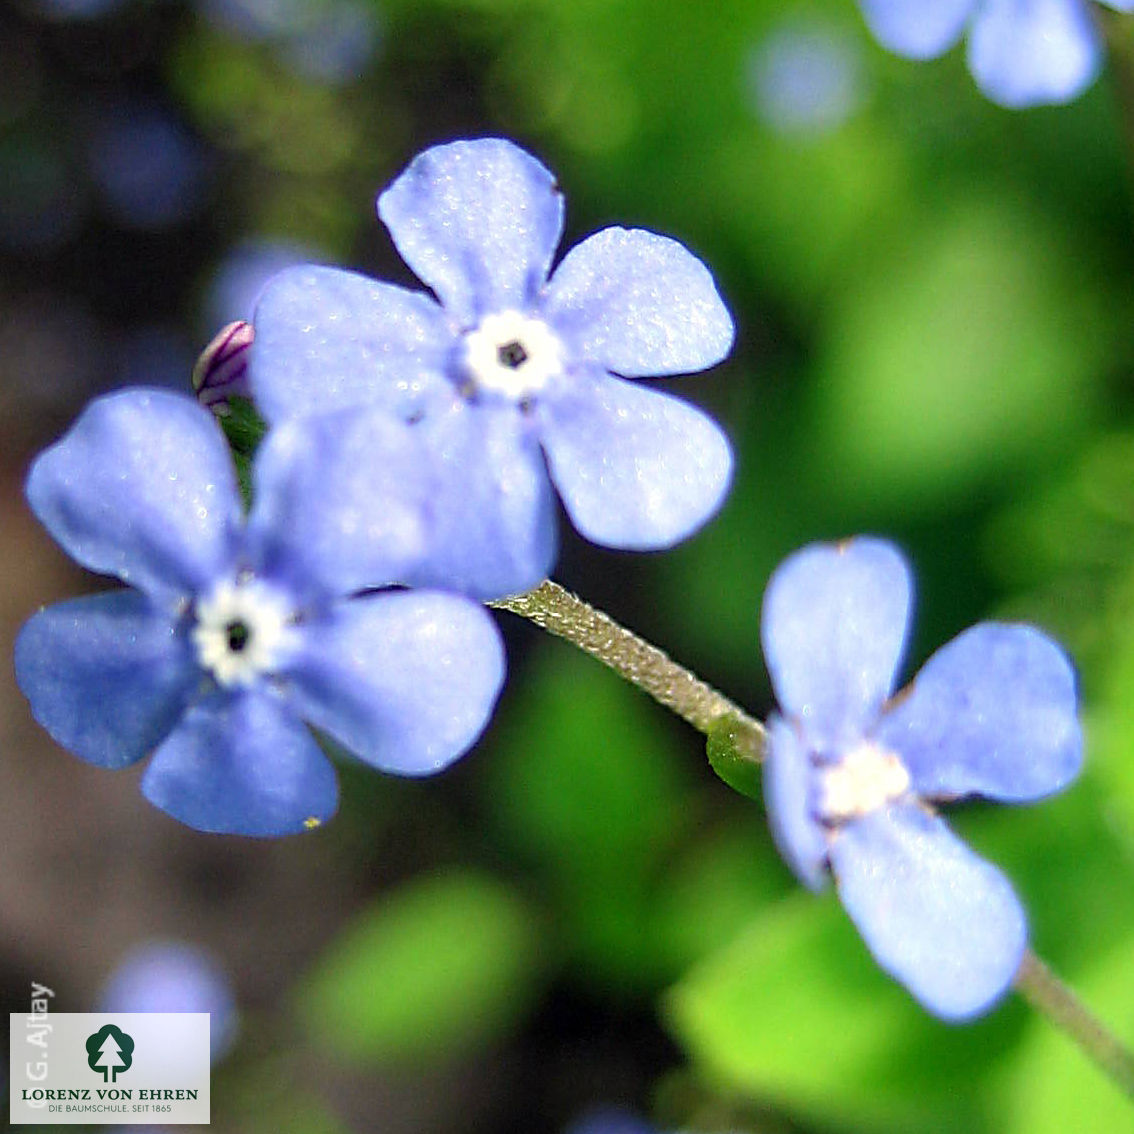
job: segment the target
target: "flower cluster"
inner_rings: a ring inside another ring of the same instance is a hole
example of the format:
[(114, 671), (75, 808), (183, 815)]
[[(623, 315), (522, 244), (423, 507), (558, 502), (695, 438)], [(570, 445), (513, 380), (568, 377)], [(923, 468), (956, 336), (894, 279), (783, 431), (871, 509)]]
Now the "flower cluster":
[[(864, 16), (880, 43), (897, 53), (922, 60), (947, 52), (967, 30), (967, 63), (979, 87), (990, 99), (1007, 107), (1016, 108), (1071, 101), (1096, 79), (1102, 52), (1101, 38), (1089, 0), (858, 0)], [(1134, 0), (1099, 0), (1114, 10), (1134, 12)]]
[[(28, 621), (16, 642), (16, 675), (36, 717), (56, 740), (90, 763), (117, 769), (151, 755), (141, 791), (168, 814), (200, 830), (267, 836), (315, 829), (335, 812), (338, 780), (319, 737), (386, 772), (421, 776), (441, 770), (476, 742), (498, 699), (506, 668), (499, 634), (481, 602), (538, 585), (555, 562), (555, 491), (580, 533), (607, 547), (664, 548), (693, 533), (719, 506), (730, 482), (731, 452), (722, 431), (698, 409), (632, 379), (701, 370), (725, 357), (734, 327), (705, 266), (676, 241), (643, 230), (604, 228), (551, 267), (563, 224), (563, 202), (547, 169), (508, 141), (490, 139), (441, 145), (419, 156), (377, 201), (397, 248), (433, 295), (321, 266), (290, 267), (268, 282), (251, 325), (232, 323), (207, 348), (192, 378), (200, 402), (161, 390), (131, 389), (96, 400), (30, 470), (26, 494), (36, 516), (74, 560), (127, 586), (45, 608)], [(932, 805), (972, 794), (1021, 803), (1063, 788), (1082, 760), (1074, 674), (1060, 648), (1031, 627), (982, 623), (939, 651), (905, 693), (891, 700), (912, 602), (908, 567), (889, 543), (863, 539), (801, 550), (773, 575), (764, 603), (763, 645), (782, 712), (770, 722), (764, 794), (776, 842), (802, 880), (817, 889), (832, 873), (844, 904), (880, 963), (939, 1016), (962, 1019), (987, 1009), (1011, 983), (1026, 946), (1025, 916), (1007, 880), (952, 836)], [(246, 512), (232, 454), (217, 421), (249, 393), (270, 426), (250, 465), (251, 506)], [(891, 32), (905, 26), (881, 0), (870, 0), (872, 19)], [(958, 29), (971, 6), (952, 4)]]
[(383, 771), (420, 776), (443, 768), (475, 742), (490, 715), (505, 675), (500, 635), (477, 599), (499, 598), (542, 581), (554, 562), (555, 513), (547, 466), (579, 528), (597, 540), (619, 547), (663, 547), (694, 531), (718, 507), (728, 484), (732, 457), (722, 432), (701, 412), (665, 394), (631, 385), (626, 376), (670, 374), (707, 367), (728, 353), (734, 329), (705, 266), (675, 241), (640, 230), (605, 229), (582, 244), (547, 278), (562, 223), (562, 200), (548, 171), (506, 140), (486, 139), (437, 147), (420, 156), (378, 201), (396, 244), (442, 301), (341, 271), (311, 266), (284, 271), (267, 289), (252, 326), (232, 323), (208, 347), (192, 378), (200, 401), (219, 410), (250, 391), (272, 426), (250, 470), (253, 503), (246, 518), (230, 450), (211, 413), (189, 399), (156, 390), (128, 390), (93, 402), (63, 439), (36, 460), (26, 487), (31, 508), (64, 549), (84, 567), (122, 580), (129, 588), (44, 608), (24, 627), (16, 646), (16, 676), (37, 718), (58, 742), (93, 764), (119, 768), (154, 753), (142, 781), (143, 794), (174, 817), (205, 831), (274, 836), (318, 827), (337, 807), (337, 779), (311, 728)]
[(1033, 627), (983, 622), (963, 633), (930, 658), (910, 687), (891, 700), (908, 627), (912, 588), (908, 568), (892, 544), (862, 537), (843, 545), (814, 545), (797, 552), (775, 571), (764, 597), (762, 643), (781, 712), (770, 721), (765, 778), (766, 809), (778, 847), (802, 881), (818, 889), (832, 872), (842, 902), (878, 962), (934, 1013), (954, 1020), (983, 1012), (1004, 993), (1019, 968), (1026, 942), (1025, 915), (1006, 878), (955, 838), (931, 805), (973, 795), (1020, 804), (1062, 790), (1077, 774), (1083, 757), (1074, 673), (1060, 647)]

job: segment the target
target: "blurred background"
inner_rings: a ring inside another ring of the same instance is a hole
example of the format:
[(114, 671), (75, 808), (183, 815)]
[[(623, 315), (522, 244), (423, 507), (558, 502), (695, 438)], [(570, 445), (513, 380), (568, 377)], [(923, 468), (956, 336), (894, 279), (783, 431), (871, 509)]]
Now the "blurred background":
[[(758, 645), (758, 605), (770, 569), (800, 543), (868, 531), (896, 538), (914, 562), (920, 594), (907, 675), (952, 634), (982, 617), (1027, 618), (1062, 638), (1079, 664), (1090, 743), (1087, 774), (1065, 796), (1028, 809), (959, 807), (955, 826), (1012, 877), (1030, 912), (1034, 945), (1130, 1043), (1134, 1038), (1134, 274), (1129, 84), (1110, 71), (1071, 107), (1008, 113), (978, 96), (958, 51), (921, 65), (884, 54), (849, 0), (71, 0), (8, 0), (0, 12), (0, 629), (4, 649), (36, 606), (92, 588), (27, 514), (20, 489), (28, 462), (97, 392), (135, 382), (187, 388), (194, 357), (224, 322), (245, 317), (270, 272), (302, 259), (341, 264), (412, 285), (373, 212), (374, 196), (427, 144), (463, 136), (508, 135), (556, 172), (568, 200), (566, 247), (605, 224), (643, 226), (680, 238), (711, 265), (740, 330), (733, 357), (715, 372), (670, 383), (722, 421), (737, 450), (737, 479), (726, 510), (697, 537), (667, 555), (619, 555), (566, 538), (557, 577), (763, 716), (771, 699)], [(33, 979), (55, 990), (54, 1011), (93, 1011), (142, 948), (196, 957), (196, 976), (159, 975), (195, 1004), (224, 1004), (226, 1042), (214, 1051), (213, 1124), (219, 1131), (551, 1134), (592, 1113), (621, 1114), (624, 1129), (769, 1132), (1106, 1132), (1132, 1128), (1122, 1097), (1049, 1025), (1012, 997), (985, 1021), (958, 1029), (934, 1022), (876, 969), (834, 899), (802, 893), (770, 845), (760, 809), (712, 777), (698, 736), (572, 649), (502, 614), (512, 672), (492, 728), (465, 760), (432, 782), (404, 782), (344, 766), (342, 813), (323, 830), (295, 840), (262, 842), (197, 834), (148, 806), (137, 791), (138, 770), (100, 772), (55, 747), (34, 725), (5, 665), (0, 673), (0, 980), (7, 1012), (27, 1012)]]

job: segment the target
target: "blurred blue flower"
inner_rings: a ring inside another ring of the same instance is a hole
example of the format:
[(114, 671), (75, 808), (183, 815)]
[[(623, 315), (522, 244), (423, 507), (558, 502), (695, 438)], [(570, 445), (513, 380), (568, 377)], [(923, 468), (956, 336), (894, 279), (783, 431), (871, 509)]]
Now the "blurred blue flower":
[(228, 978), (210, 955), (198, 947), (178, 941), (155, 941), (135, 948), (125, 955), (108, 978), (98, 997), (96, 1010), (102, 1012), (209, 1013), (211, 1058), (215, 1062), (226, 1054), (236, 1038), (238, 1019), (233, 992)]
[(863, 79), (855, 42), (833, 25), (792, 20), (779, 25), (752, 50), (747, 61), (747, 77), (753, 109), (764, 122), (779, 132), (820, 134), (834, 130), (851, 116), (861, 103), (863, 95)]
[(208, 164), (204, 149), (173, 117), (153, 105), (118, 105), (96, 121), (87, 145), (90, 173), (110, 212), (122, 226), (137, 229), (162, 229), (179, 223), (193, 214), (202, 203), (208, 179)]
[(929, 804), (974, 795), (1017, 803), (1034, 800), (1065, 787), (1079, 772), (1082, 750), (1074, 672), (1060, 648), (1034, 627), (981, 622), (936, 652), (909, 687), (890, 701), (909, 623), (911, 583), (907, 566), (892, 544), (864, 537), (842, 545), (812, 545), (789, 557), (774, 573), (764, 598), (762, 624), (764, 652), (782, 714), (770, 720), (764, 794), (773, 834), (787, 861), (806, 884), (818, 889), (832, 872), (842, 902), (879, 964), (907, 987), (925, 1007), (944, 1018), (960, 1019), (984, 1012), (1004, 993), (1017, 971), (1026, 942), (1025, 915), (1006, 878), (957, 840)]
[(304, 720), (377, 768), (398, 774), (427, 775), (444, 767), (474, 743), (490, 714), (503, 679), (503, 653), (496, 627), (482, 608), (452, 594), (400, 591), (359, 592), (401, 579), (425, 547), (432, 482), (411, 430), (377, 414), (330, 415), (276, 429), (259, 448), (252, 472), (255, 502), (245, 522), (230, 451), (210, 413), (190, 399), (160, 390), (133, 389), (93, 401), (65, 437), (37, 458), (26, 491), (32, 510), (66, 551), (90, 570), (118, 577), (132, 587), (43, 608), (23, 627), (15, 647), (16, 676), (37, 720), (64, 746), (86, 761), (112, 769), (132, 764), (156, 748), (140, 786), (150, 802), (200, 830), (268, 836), (308, 830), (328, 819), (337, 805), (337, 777)]
[[(1087, 0), (858, 0), (866, 21), (882, 45), (901, 55), (921, 59), (935, 57), (952, 47), (968, 27), (968, 66), (984, 95), (1005, 107), (1018, 108), (1071, 101), (1093, 82), (1101, 65), (1102, 45), (1100, 33)], [(1134, 0), (1098, 0), (1111, 8), (1125, 12), (1134, 11)]]
[(576, 528), (596, 543), (627, 549), (664, 548), (691, 534), (717, 510), (728, 487), (732, 459), (725, 435), (705, 414), (675, 398), (624, 379), (698, 371), (720, 361), (731, 347), (734, 327), (705, 266), (678, 242), (648, 231), (607, 228), (580, 243), (547, 278), (562, 227), (563, 205), (552, 175), (531, 156), (505, 140), (487, 139), (440, 145), (421, 154), (378, 199), (378, 210), (403, 258), (439, 299), (333, 268), (305, 267), (282, 272), (267, 286), (257, 307), (249, 373), (255, 400), (270, 421), (339, 408), (373, 404), (417, 425), (448, 481), (439, 551), (413, 582), (451, 585), (485, 598), (527, 589), (547, 576), (556, 553), (553, 481)]

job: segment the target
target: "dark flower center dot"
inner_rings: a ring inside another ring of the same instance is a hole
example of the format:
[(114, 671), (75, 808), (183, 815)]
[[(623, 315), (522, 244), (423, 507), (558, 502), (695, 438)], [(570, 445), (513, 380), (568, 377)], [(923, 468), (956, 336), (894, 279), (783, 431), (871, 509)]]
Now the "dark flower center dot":
[(251, 632), (247, 624), (239, 620), (235, 620), (224, 626), (229, 650), (233, 653), (240, 653), (246, 648), (251, 636)]
[(506, 344), (498, 345), (497, 354), (499, 365), (515, 370), (521, 366), (527, 361), (529, 356), (521, 342), (513, 340)]

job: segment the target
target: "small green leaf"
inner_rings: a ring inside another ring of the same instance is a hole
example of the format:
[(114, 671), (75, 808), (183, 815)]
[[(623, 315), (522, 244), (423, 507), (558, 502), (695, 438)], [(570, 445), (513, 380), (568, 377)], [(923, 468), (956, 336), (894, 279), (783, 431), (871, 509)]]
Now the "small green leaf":
[(227, 402), (228, 412), (218, 417), (230, 446), (236, 455), (251, 458), (267, 432), (267, 425), (250, 399), (239, 397), (232, 397)]
[(706, 747), (709, 763), (718, 777), (740, 794), (757, 801), (762, 801), (762, 787), (761, 766), (747, 750), (743, 742), (749, 737), (749, 730), (744, 729), (736, 718), (727, 716), (713, 722), (708, 730)]

